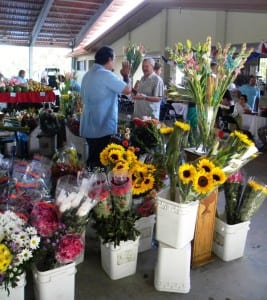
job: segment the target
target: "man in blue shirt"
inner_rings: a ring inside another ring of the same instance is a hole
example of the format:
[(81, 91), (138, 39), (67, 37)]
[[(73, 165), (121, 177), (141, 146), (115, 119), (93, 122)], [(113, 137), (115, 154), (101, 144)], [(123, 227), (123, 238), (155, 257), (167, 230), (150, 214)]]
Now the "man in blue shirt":
[(257, 82), (256, 77), (253, 75), (251, 75), (249, 81), (249, 83), (241, 86), (239, 89), (239, 90), (241, 93), (246, 95), (248, 100), (247, 103), (252, 109), (252, 111), (257, 112), (258, 110), (258, 105), (260, 97), (260, 90), (257, 86), (256, 84)]
[(115, 55), (113, 49), (107, 46), (103, 46), (95, 53), (95, 62), (91, 69), (84, 75), (81, 85), (81, 96), (83, 104), (83, 110), (81, 118), (80, 131), (80, 135), (86, 138), (89, 148), (89, 152), (88, 165), (92, 168), (97, 166), (101, 166), (99, 155), (109, 142), (112, 135), (117, 133), (118, 113), (118, 94), (131, 94), (131, 89), (127, 84), (130, 68), (128, 64), (123, 64), (121, 72), (125, 81), (118, 78), (113, 72)]

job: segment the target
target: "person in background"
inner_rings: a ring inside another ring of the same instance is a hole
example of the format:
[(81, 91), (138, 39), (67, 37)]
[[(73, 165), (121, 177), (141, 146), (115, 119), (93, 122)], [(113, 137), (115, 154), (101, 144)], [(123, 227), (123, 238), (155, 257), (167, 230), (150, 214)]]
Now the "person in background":
[(235, 104), (234, 109), (232, 116), (235, 117), (238, 115), (246, 114), (250, 114), (252, 112), (252, 108), (249, 106), (247, 102), (248, 102), (247, 96), (243, 94), (241, 94), (239, 98), (239, 102), (238, 102)]
[(26, 71), (24, 70), (20, 70), (16, 79), (17, 79), (17, 81), (21, 84), (26, 84), (27, 82), (27, 81), (25, 77), (26, 75)]
[(71, 89), (76, 92), (80, 93), (81, 89), (81, 87), (79, 83), (77, 81), (76, 76), (74, 73), (73, 76), (71, 80)]
[(100, 160), (100, 152), (109, 144), (111, 135), (117, 134), (118, 112), (118, 94), (131, 94), (131, 89), (127, 84), (129, 80), (130, 65), (126, 62), (123, 63), (121, 71), (124, 81), (119, 78), (112, 71), (114, 67), (115, 54), (113, 49), (108, 46), (103, 46), (95, 53), (95, 63), (84, 76), (81, 85), (81, 97), (83, 104), (83, 111), (81, 116), (80, 131), (80, 135), (85, 138), (86, 138), (89, 148), (88, 166), (92, 168), (102, 166)]
[(247, 102), (250, 107), (251, 107), (253, 112), (258, 112), (258, 105), (260, 97), (260, 90), (257, 86), (257, 81), (256, 76), (250, 74), (249, 83), (247, 84), (242, 85), (239, 89), (241, 93), (246, 95), (248, 100)]
[(231, 114), (223, 116), (222, 120), (227, 123), (227, 129), (229, 129), (229, 124), (233, 124), (237, 127), (235, 128), (239, 130), (242, 128), (242, 114), (249, 114), (252, 112), (251, 108), (247, 103), (247, 96), (245, 95), (240, 95), (239, 101), (234, 105), (233, 111)]
[(155, 62), (154, 68), (154, 72), (159, 76), (160, 76), (162, 71), (162, 67), (160, 63), (159, 62)]
[(134, 115), (142, 119), (145, 116), (151, 117), (159, 119), (160, 115), (160, 104), (161, 100), (164, 96), (164, 85), (163, 81), (154, 71), (155, 62), (153, 58), (145, 58), (142, 63), (143, 76), (140, 81), (137, 91), (137, 94), (132, 98), (135, 100), (134, 109)]

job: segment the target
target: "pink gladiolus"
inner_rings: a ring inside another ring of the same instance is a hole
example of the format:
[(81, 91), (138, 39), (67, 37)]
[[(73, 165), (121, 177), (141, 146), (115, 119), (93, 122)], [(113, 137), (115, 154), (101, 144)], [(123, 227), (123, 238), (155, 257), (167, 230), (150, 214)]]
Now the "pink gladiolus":
[(228, 178), (228, 182), (232, 183), (235, 182), (241, 182), (243, 177), (242, 178), (242, 174), (238, 172), (239, 173), (235, 173), (229, 176)]

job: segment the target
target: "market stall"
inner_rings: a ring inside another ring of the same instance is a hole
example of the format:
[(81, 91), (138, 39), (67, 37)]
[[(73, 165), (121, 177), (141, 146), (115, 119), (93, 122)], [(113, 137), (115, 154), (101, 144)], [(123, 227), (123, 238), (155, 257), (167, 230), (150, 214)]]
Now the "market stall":
[(42, 92), (44, 91), (40, 92), (17, 92), (19, 93), (13, 92), (6, 92), (0, 93), (0, 102), (5, 103), (9, 103), (13, 104), (18, 103), (35, 103), (50, 102), (54, 102), (56, 98), (56, 97), (53, 91), (48, 91)]

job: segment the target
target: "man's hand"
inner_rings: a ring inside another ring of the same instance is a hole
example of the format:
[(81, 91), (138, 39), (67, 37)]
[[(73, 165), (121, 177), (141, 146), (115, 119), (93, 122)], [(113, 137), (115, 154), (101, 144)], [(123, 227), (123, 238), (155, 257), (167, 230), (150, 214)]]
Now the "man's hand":
[[(120, 72), (123, 77), (124, 81), (128, 82), (130, 71), (131, 67), (129, 62), (128, 61), (124, 61), (123, 63), (122, 61), (122, 70), (121, 68)], [(127, 80), (127, 81), (125, 80), (126, 78)]]
[(139, 93), (137, 95), (133, 96), (133, 99), (136, 100), (145, 100), (147, 96), (145, 94)]

